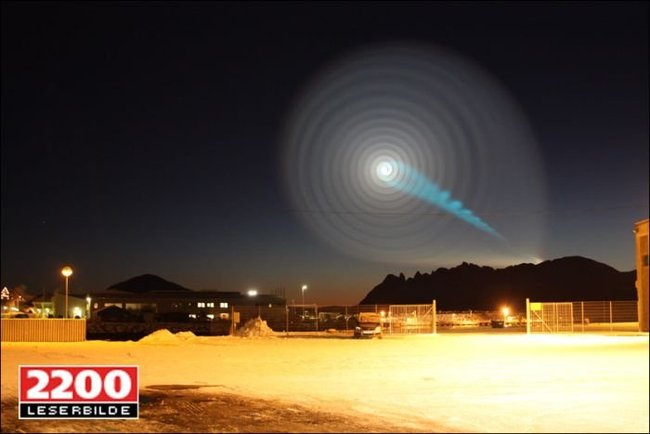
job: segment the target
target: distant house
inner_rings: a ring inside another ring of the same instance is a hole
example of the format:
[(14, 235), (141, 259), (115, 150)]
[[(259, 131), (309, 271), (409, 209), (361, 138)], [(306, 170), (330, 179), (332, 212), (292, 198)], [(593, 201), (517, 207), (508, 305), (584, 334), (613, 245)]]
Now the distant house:
[[(36, 295), (25, 295), (24, 301), (21, 306), (20, 311), (26, 314), (31, 318), (65, 318), (65, 313), (66, 299), (65, 294), (57, 292), (52, 293), (44, 293)], [(68, 318), (87, 318), (89, 306), (85, 295), (75, 294), (68, 294)]]
[[(88, 306), (86, 297), (78, 294), (68, 294), (68, 311), (67, 318), (88, 318)], [(54, 315), (58, 318), (66, 318), (65, 310), (66, 302), (66, 296), (62, 293), (56, 293), (51, 297), (51, 302), (53, 306)]]
[(52, 294), (43, 294), (37, 296), (31, 300), (31, 304), (38, 314), (38, 317), (46, 318), (55, 316), (54, 304), (52, 301)]

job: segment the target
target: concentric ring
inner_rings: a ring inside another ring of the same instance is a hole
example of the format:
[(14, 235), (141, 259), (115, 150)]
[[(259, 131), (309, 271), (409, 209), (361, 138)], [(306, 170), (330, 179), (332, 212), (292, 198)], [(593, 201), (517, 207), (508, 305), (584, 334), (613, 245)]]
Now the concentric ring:
[[(535, 143), (527, 123), (505, 90), (472, 63), (446, 51), (427, 47), (386, 46), (352, 53), (326, 69), (300, 97), (289, 116), (283, 140), (283, 169), (289, 197), (304, 223), (328, 243), (348, 253), (368, 259), (414, 263), (423, 261), (452, 262), (459, 258), (486, 262), (486, 257), (519, 256), (524, 251), (533, 255), (539, 247), (543, 224), (539, 215), (529, 214), (524, 228), (520, 223), (510, 226), (504, 217), (523, 210), (540, 210), (544, 204), (543, 177)], [(402, 167), (409, 167), (424, 175), (493, 226), (510, 241), (509, 252), (504, 251), (503, 243), (424, 201), (393, 186), (419, 182)]]

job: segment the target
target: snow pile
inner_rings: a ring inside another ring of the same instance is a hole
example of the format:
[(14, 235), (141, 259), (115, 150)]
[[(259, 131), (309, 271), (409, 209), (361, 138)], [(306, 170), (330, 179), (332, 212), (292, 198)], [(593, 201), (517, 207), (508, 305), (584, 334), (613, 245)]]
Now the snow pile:
[(192, 340), (196, 338), (196, 336), (193, 332), (189, 331), (184, 331), (182, 332), (178, 332), (174, 335), (179, 339), (185, 341), (187, 341)]
[(243, 327), (242, 327), (236, 331), (236, 335), (242, 337), (260, 337), (274, 336), (274, 331), (268, 326), (266, 321), (261, 319), (261, 317), (257, 317), (250, 320), (245, 323)]
[(151, 344), (175, 344), (179, 343), (178, 337), (166, 329), (160, 329), (140, 339), (138, 342), (142, 343)]

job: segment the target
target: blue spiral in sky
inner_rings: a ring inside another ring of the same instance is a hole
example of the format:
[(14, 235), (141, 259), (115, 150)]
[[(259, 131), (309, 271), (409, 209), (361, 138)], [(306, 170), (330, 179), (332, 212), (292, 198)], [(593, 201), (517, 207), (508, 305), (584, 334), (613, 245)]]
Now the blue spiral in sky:
[[(450, 192), (442, 189), (434, 182), (430, 180), (416, 169), (405, 164), (391, 160), (380, 162), (377, 168), (377, 174), (380, 179), (392, 187), (398, 190), (416, 197), (450, 213), (465, 222), (485, 232), (500, 238), (504, 238), (497, 231), (470, 210), (464, 207), (462, 202), (453, 198)], [(404, 173), (403, 177), (398, 176), (400, 171)]]
[(532, 130), (515, 100), (503, 86), (480, 66), (454, 52), (436, 47), (392, 44), (366, 48), (349, 53), (327, 65), (305, 86), (288, 115), (282, 138), (283, 147), (281, 168), (292, 210), (317, 238), (345, 254), (382, 262), (417, 264), (457, 265), (459, 261), (471, 261), (488, 265), (503, 265), (533, 260), (540, 252), (544, 229), (545, 187), (541, 160)]

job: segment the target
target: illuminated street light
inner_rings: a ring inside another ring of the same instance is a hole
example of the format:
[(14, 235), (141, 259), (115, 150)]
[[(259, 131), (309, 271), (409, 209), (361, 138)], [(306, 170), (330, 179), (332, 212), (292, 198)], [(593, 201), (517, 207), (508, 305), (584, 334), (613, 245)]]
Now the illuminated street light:
[[(259, 292), (255, 289), (249, 289), (247, 292), (248, 296), (251, 297), (255, 297), (258, 293)], [(261, 308), (259, 305), (259, 303), (257, 303), (258, 307), (258, 317), (262, 318), (261, 317)]]
[(509, 307), (505, 306), (501, 309), (501, 311), (503, 315), (503, 321), (504, 327), (508, 327), (508, 316), (510, 315), (510, 311)]
[(89, 319), (90, 319), (91, 311), (91, 299), (90, 295), (87, 295), (86, 300), (86, 318)]
[(304, 293), (308, 288), (308, 286), (306, 285), (302, 285), (301, 289), (302, 293), (302, 297), (303, 311), (303, 317), (306, 313), (305, 304)]
[(65, 278), (65, 316), (64, 318), (68, 319), (68, 281), (69, 277), (73, 274), (73, 270), (70, 266), (66, 266), (62, 268), (61, 273)]

